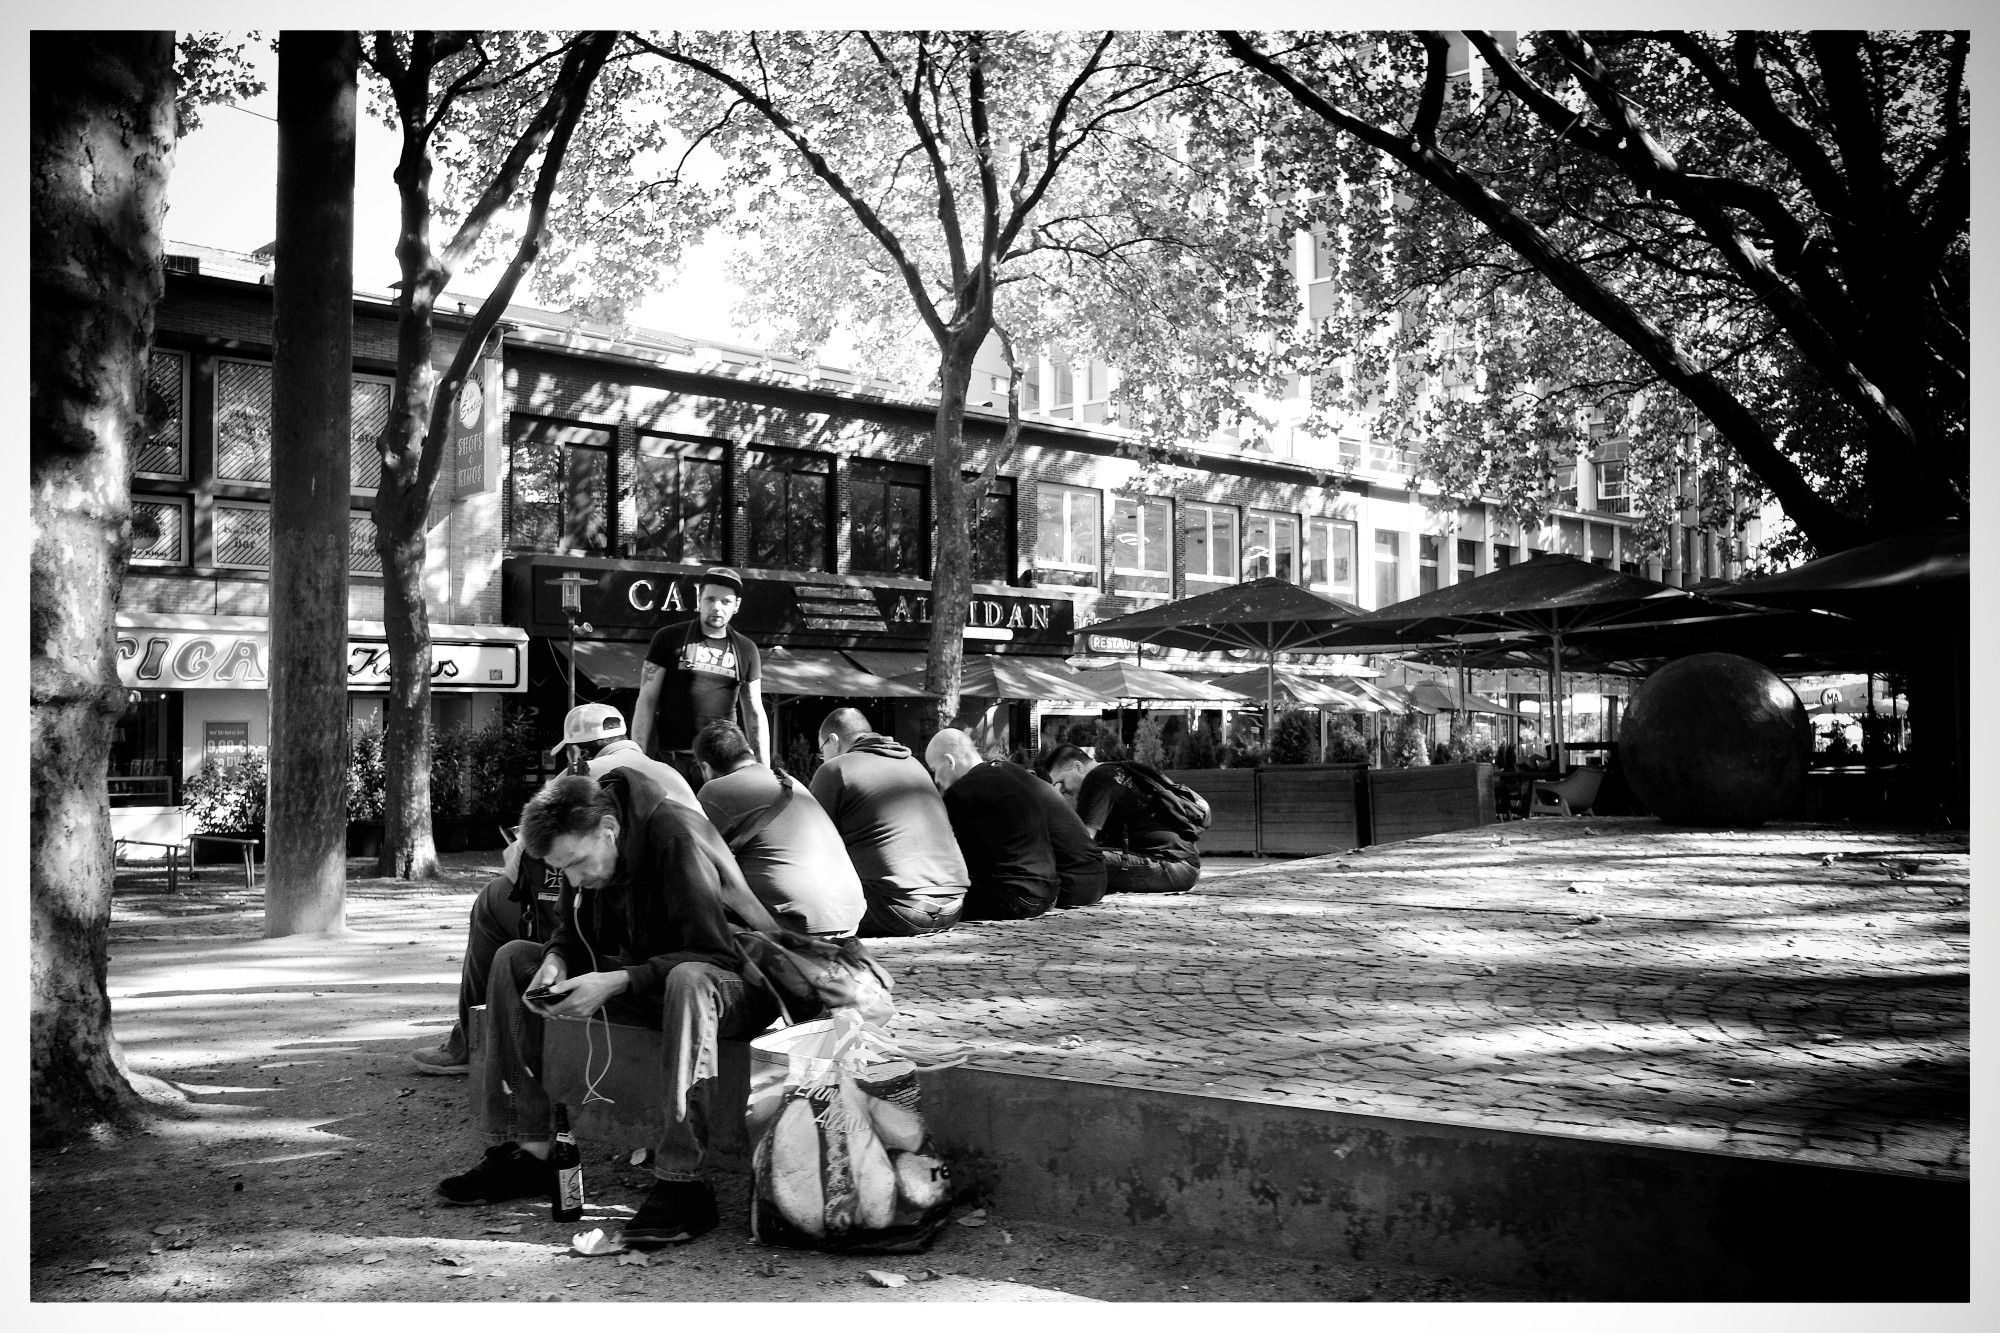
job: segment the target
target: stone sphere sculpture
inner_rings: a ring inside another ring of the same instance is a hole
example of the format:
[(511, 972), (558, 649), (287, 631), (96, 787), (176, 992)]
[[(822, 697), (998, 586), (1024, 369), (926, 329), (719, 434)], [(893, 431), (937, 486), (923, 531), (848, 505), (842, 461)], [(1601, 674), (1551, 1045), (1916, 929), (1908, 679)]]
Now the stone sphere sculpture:
[(1654, 814), (1670, 824), (1714, 827), (1755, 827), (1791, 809), (1804, 780), (1812, 745), (1812, 731), (1800, 699), (1782, 679), (1759, 663), (1730, 653), (1703, 653), (1672, 661), (1649, 675), (1631, 699), (1619, 731), (1618, 761), (1632, 790)]

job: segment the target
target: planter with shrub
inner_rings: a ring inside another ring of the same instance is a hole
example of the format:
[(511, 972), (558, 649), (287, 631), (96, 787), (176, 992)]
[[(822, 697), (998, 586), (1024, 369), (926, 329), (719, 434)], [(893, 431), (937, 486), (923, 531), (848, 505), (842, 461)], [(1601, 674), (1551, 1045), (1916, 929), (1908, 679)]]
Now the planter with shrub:
[[(181, 807), (190, 831), (256, 839), (261, 857), (266, 807), (268, 774), (264, 750), (255, 747), (235, 762), (223, 763), (212, 757), (205, 758), (183, 784)], [(202, 865), (241, 863), (241, 851), (234, 846), (195, 842), (191, 849), (193, 864)]]

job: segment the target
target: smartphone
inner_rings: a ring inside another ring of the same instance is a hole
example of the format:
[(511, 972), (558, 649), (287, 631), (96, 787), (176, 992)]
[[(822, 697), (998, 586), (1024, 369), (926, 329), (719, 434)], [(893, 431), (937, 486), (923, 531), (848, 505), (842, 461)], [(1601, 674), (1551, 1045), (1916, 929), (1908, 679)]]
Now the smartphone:
[(538, 1003), (549, 999), (554, 994), (552, 986), (544, 986), (531, 989), (523, 993), (522, 1000), (532, 1003)]

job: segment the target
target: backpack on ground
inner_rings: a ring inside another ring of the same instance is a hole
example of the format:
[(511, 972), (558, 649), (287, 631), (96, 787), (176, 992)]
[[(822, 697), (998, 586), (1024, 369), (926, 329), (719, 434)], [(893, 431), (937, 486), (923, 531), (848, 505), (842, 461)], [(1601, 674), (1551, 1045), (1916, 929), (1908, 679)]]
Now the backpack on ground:
[(1122, 761), (1116, 765), (1118, 782), (1138, 794), (1147, 804), (1157, 822), (1183, 838), (1194, 840), (1210, 825), (1209, 813), (1202, 800), (1192, 788), (1168, 778), (1152, 766), (1136, 761)]

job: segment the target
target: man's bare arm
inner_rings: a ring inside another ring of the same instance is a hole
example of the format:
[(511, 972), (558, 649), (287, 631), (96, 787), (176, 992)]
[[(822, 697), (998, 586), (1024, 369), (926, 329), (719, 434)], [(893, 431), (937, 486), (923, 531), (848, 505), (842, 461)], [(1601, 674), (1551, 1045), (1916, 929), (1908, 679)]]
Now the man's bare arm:
[(643, 664), (638, 695), (630, 728), (632, 738), (642, 749), (650, 753), (649, 741), (653, 731), (664, 671), (657, 663), (648, 661)]
[(763, 705), (760, 679), (745, 682), (750, 728), (749, 739), (760, 762), (767, 764), (771, 762), (768, 734), (768, 724)]

